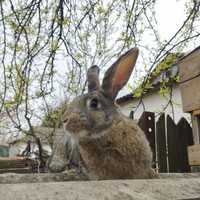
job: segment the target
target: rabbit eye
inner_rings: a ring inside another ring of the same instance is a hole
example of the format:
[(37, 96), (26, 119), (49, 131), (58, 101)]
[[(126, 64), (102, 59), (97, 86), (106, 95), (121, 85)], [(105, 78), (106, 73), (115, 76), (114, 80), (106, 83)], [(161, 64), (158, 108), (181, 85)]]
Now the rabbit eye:
[(101, 107), (100, 104), (99, 100), (96, 98), (92, 98), (94, 99), (90, 99), (89, 102), (89, 107), (93, 109), (99, 109)]

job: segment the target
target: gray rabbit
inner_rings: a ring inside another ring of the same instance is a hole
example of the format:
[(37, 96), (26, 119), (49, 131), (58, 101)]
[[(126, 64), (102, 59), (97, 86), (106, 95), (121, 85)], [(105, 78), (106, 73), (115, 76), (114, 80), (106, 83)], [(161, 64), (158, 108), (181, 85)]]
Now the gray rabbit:
[(65, 133), (56, 143), (49, 167), (51, 171), (56, 172), (64, 170), (65, 166), (71, 162), (82, 165), (88, 174), (89, 178), (94, 179), (117, 179), (140, 178), (152, 178), (156, 176), (155, 172), (151, 169), (152, 161), (152, 153), (148, 142), (143, 132), (134, 121), (129, 119), (120, 113), (118, 106), (115, 103), (115, 99), (120, 89), (127, 83), (135, 65), (138, 55), (138, 48), (132, 48), (118, 59), (106, 72), (101, 86), (99, 80), (99, 68), (95, 66), (90, 67), (87, 74), (88, 88), (88, 93), (87, 93), (76, 98), (69, 104), (63, 117), (63, 125)]

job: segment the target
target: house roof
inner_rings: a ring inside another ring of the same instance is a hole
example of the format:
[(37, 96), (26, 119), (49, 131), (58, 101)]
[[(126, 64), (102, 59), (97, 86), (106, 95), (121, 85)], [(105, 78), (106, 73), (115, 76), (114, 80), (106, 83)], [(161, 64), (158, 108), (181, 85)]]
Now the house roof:
[[(156, 76), (152, 74), (149, 79), (149, 82), (152, 87), (151, 87), (147, 89), (146, 90), (144, 94), (145, 95), (151, 94), (153, 92), (158, 91), (161, 85), (161, 80), (171, 80), (166, 85), (174, 84), (175, 86), (177, 83), (177, 81), (174, 81), (176, 80), (171, 78), (175, 77), (178, 73), (178, 67), (175, 63), (168, 68), (164, 70), (163, 70)], [(116, 102), (117, 104), (121, 104), (134, 99), (138, 99), (140, 97), (135, 97), (134, 94), (136, 90), (132, 92), (117, 99)]]
[(0, 162), (3, 161), (10, 161), (23, 160), (29, 160), (25, 157), (18, 156), (14, 156), (12, 157), (0, 157)]
[(200, 50), (200, 46), (197, 47), (193, 50), (184, 56), (179, 59), (178, 62), (180, 62), (193, 53)]
[[(153, 87), (148, 89), (144, 95), (147, 95), (159, 90), (161, 84), (161, 80), (168, 80), (171, 78), (176, 76), (179, 72), (177, 63), (182, 61), (183, 59), (200, 49), (200, 46), (199, 46), (187, 54), (180, 54), (180, 55), (175, 62), (168, 67), (160, 71), (160, 73), (156, 73), (158, 74), (156, 76), (154, 72), (155, 72), (159, 66), (159, 63), (158, 65), (153, 71), (149, 77), (149, 82)], [(116, 102), (118, 104), (122, 104), (134, 99), (138, 99), (138, 97), (134, 97), (134, 93), (136, 90), (132, 92), (117, 99)], [(173, 79), (172, 80), (169, 84), (173, 84), (176, 85), (179, 83)]]

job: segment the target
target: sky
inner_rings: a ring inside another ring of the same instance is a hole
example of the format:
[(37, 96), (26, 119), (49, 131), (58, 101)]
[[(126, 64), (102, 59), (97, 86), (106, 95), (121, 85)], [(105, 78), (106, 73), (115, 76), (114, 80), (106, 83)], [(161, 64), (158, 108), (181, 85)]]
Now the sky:
[(155, 10), (156, 10), (156, 14), (158, 21), (158, 28), (163, 38), (166, 39), (170, 38), (177, 29), (179, 27), (180, 27), (183, 22), (185, 13), (184, 10), (185, 10), (185, 6), (184, 6), (187, 1), (185, 0), (159, 0), (161, 1), (157, 1), (157, 4)]

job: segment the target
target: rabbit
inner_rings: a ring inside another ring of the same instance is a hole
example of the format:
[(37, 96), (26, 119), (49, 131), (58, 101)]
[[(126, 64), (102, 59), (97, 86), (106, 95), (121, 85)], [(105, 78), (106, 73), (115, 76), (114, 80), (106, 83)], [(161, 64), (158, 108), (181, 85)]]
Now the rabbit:
[[(74, 149), (78, 148), (80, 155), (90, 179), (96, 179), (100, 180), (105, 179), (121, 179), (144, 178), (153, 178), (157, 176), (151, 167), (152, 163), (152, 152), (144, 133), (139, 127), (136, 122), (124, 116), (120, 111), (118, 105), (116, 105), (115, 100), (118, 93), (128, 81), (136, 62), (139, 51), (136, 47), (131, 49), (121, 56), (106, 72), (101, 85), (99, 79), (99, 69), (96, 65), (89, 68), (87, 73), (88, 93), (82, 95), (75, 98), (68, 106), (63, 116), (63, 127), (66, 134), (70, 135), (76, 145)], [(56, 162), (54, 162), (54, 165), (49, 166), (55, 170)], [(56, 169), (59, 170), (63, 169), (63, 165)]]

